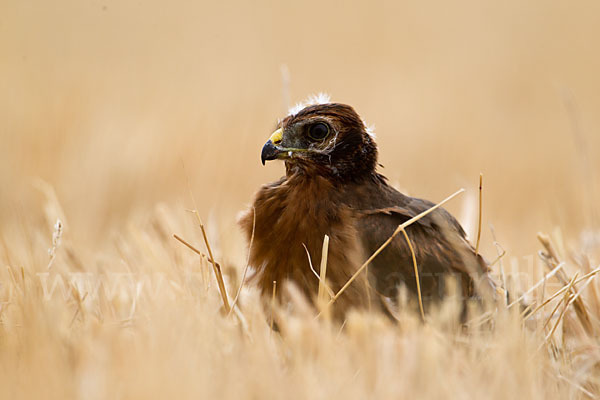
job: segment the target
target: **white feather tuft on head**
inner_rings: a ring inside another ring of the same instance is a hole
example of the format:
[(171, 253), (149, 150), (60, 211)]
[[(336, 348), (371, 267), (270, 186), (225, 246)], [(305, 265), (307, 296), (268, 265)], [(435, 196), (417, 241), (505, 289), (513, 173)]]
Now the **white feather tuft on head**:
[(306, 107), (312, 105), (322, 104), (326, 104), (331, 102), (329, 94), (324, 93), (319, 93), (315, 95), (310, 95), (305, 101), (297, 103), (297, 104), (289, 109), (288, 112), (289, 115), (294, 115), (296, 114)]
[(367, 124), (365, 120), (361, 118), (362, 121), (364, 126), (367, 133), (371, 138), (376, 139), (375, 126), (372, 124)]

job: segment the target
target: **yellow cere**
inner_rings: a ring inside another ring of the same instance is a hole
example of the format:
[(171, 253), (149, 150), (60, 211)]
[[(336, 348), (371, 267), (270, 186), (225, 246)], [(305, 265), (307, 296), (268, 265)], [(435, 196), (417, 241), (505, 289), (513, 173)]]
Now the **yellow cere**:
[(282, 133), (283, 133), (281, 128), (280, 128), (275, 131), (272, 134), (269, 139), (273, 144), (277, 144), (281, 142), (282, 138)]

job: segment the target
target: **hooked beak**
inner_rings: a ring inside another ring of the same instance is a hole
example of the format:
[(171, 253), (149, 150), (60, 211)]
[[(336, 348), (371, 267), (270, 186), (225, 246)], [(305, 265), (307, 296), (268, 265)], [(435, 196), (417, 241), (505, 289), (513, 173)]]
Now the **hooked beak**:
[(277, 146), (281, 142), (282, 138), (282, 129), (280, 128), (273, 133), (263, 147), (261, 153), (261, 161), (264, 166), (266, 160), (273, 160), (278, 158), (279, 154), (286, 152)]

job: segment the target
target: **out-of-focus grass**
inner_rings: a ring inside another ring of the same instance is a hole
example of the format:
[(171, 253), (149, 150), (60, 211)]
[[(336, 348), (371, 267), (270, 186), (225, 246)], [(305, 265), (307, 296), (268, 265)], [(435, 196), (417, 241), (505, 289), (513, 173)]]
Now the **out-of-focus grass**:
[[(598, 306), (599, 279), (586, 280), (577, 286), (593, 324), (587, 333), (570, 304), (562, 316), (563, 305), (556, 300), (524, 322), (517, 306), (506, 311), (501, 305), (488, 324), (461, 329), (457, 325), (460, 306), (449, 301), (439, 311), (428, 314), (426, 323), (407, 310), (396, 324), (379, 314), (351, 314), (342, 326), (315, 318), (315, 313), (296, 304), (294, 313), (285, 306), (274, 310), (280, 332), (272, 332), (267, 322), (272, 312), (261, 303), (256, 292), (247, 288), (242, 292), (240, 313), (228, 317), (220, 312), (221, 302), (209, 263), (172, 239), (169, 232), (177, 232), (199, 246), (202, 239), (194, 220), (184, 211), (173, 212), (160, 206), (144, 220), (135, 219), (114, 238), (110, 246), (87, 255), (65, 234), (56, 244), (56, 256), (49, 270), (47, 247), (52, 246), (42, 233), (42, 225), (3, 240), (8, 265), (0, 271), (1, 291), (0, 392), (3, 398), (209, 398), (386, 398), (407, 397), (430, 398), (450, 397), (471, 398), (584, 398), (598, 394)], [(527, 299), (537, 305), (561, 287), (551, 280)], [(237, 272), (224, 264), (230, 295), (236, 287)], [(554, 305), (558, 305), (561, 319), (548, 317)], [(567, 267), (571, 274), (577, 264), (570, 261)], [(590, 268), (584, 263), (580, 270), (581, 275)]]
[[(537, 255), (536, 231), (550, 231), (571, 277), (581, 267), (584, 253), (593, 269), (599, 263), (599, 198), (600, 56), (592, 40), (600, 34), (599, 5), (591, 1), (569, 4), (538, 1), (483, 5), (473, 1), (428, 3), (380, 2), (339, 6), (317, 2), (212, 4), (117, 1), (36, 3), (7, 0), (0, 5), (0, 274), (0, 360), (3, 397), (162, 397), (166, 395), (236, 397), (365, 397), (369, 394), (432, 397), (440, 395), (546, 397), (582, 397), (586, 390), (597, 394), (598, 342), (580, 331), (570, 307), (550, 346), (541, 342), (553, 325), (521, 328), (517, 317), (499, 314), (495, 332), (456, 333), (437, 319), (424, 327), (409, 317), (396, 327), (376, 316), (351, 316), (343, 333), (302, 315), (286, 316), (282, 336), (270, 333), (255, 295), (244, 292), (244, 313), (248, 326), (245, 334), (236, 319), (221, 317), (214, 284), (206, 291), (198, 259), (170, 237), (177, 232), (200, 247), (201, 236), (186, 209), (193, 208), (188, 186), (194, 194), (231, 292), (237, 287), (247, 251), (234, 219), (260, 185), (282, 175), (282, 164), (259, 165), (260, 146), (284, 112), (280, 65), (288, 66), (292, 101), (318, 91), (329, 91), (335, 100), (352, 104), (367, 121), (375, 123), (384, 175), (405, 192), (438, 201), (459, 187), (467, 187), (467, 194), (449, 206), (474, 238), (478, 175), (484, 173), (484, 225), (481, 250), (490, 261), (497, 256), (490, 223), (505, 254), (502, 267), (522, 291), (541, 278), (543, 266)], [(43, 289), (58, 277), (82, 283), (78, 289), (47, 297)], [(582, 291), (597, 330), (596, 280)], [(57, 217), (65, 224), (50, 271), (48, 254)], [(95, 295), (95, 288), (103, 278), (109, 293)]]

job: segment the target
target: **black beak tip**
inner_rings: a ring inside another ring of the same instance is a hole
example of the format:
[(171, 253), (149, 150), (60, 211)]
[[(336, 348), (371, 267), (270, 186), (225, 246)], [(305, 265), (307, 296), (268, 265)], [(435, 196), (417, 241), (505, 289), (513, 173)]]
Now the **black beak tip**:
[(269, 160), (273, 160), (277, 158), (278, 155), (281, 151), (273, 144), (271, 140), (270, 140), (265, 143), (265, 144), (262, 149), (261, 154), (261, 161), (263, 165), (265, 165), (265, 161)]

